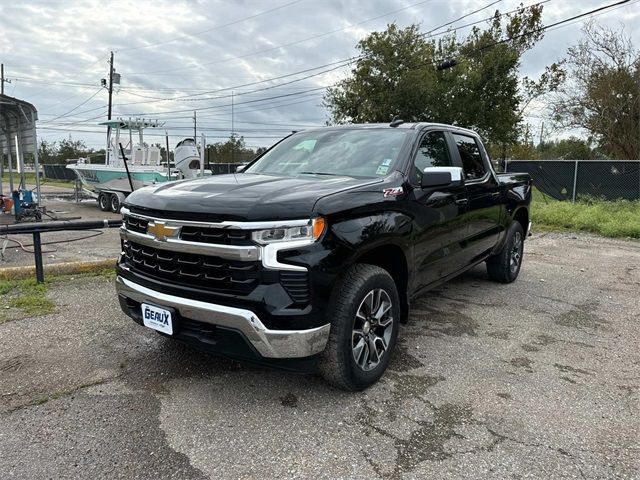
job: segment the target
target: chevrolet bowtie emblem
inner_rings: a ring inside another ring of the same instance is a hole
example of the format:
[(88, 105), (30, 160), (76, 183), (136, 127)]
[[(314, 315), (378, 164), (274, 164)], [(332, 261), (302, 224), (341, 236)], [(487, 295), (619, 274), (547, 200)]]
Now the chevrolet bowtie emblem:
[(154, 222), (152, 221), (148, 223), (147, 230), (147, 234), (154, 236), (156, 240), (161, 241), (166, 241), (167, 237), (172, 237), (176, 236), (179, 230), (179, 227), (174, 227), (168, 226), (163, 222)]

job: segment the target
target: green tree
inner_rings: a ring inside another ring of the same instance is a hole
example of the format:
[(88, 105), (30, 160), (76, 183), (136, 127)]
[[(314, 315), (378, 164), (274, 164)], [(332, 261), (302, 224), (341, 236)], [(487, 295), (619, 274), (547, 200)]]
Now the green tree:
[(542, 159), (554, 159), (577, 160), (602, 159), (602, 155), (596, 149), (592, 148), (591, 144), (589, 140), (572, 136), (571, 138), (554, 141), (544, 142), (538, 145), (536, 149), (537, 153), (537, 158)]
[(57, 144), (58, 143), (44, 140), (40, 140), (38, 147), (38, 160), (40, 164), (52, 164), (57, 162), (58, 150)]
[(233, 163), (246, 162), (251, 160), (256, 156), (256, 152), (251, 149), (246, 147), (245, 141), (242, 136), (231, 135), (225, 142), (218, 142), (214, 144), (207, 145), (207, 157), (209, 163)]
[[(541, 21), (542, 5), (519, 9), (515, 14), (501, 15), (497, 11), (484, 29), (474, 28), (466, 38), (460, 39), (451, 33), (438, 40), (426, 38), (415, 24), (402, 29), (391, 23), (385, 31), (372, 33), (357, 44), (361, 56), (352, 69), (351, 76), (329, 89), (324, 102), (330, 111), (332, 123), (358, 122), (389, 122), (396, 114), (406, 121), (430, 121), (455, 124), (475, 129), (493, 144), (516, 143), (522, 121), (521, 105), (528, 97), (540, 95), (556, 85), (558, 72), (554, 66), (537, 82), (526, 79), (523, 85), (517, 76), (521, 55), (542, 38)], [(456, 57), (456, 67), (439, 71), (434, 66), (444, 59)]]
[(567, 72), (566, 80), (559, 90), (553, 106), (556, 121), (562, 126), (568, 128), (579, 128), (587, 131), (607, 155), (617, 159), (640, 159), (640, 53), (633, 45), (630, 38), (619, 31), (606, 28), (590, 23), (583, 28), (584, 36), (577, 44), (569, 48), (565, 64)]
[(74, 159), (85, 156), (89, 153), (85, 144), (82, 140), (73, 140), (70, 136), (69, 139), (64, 139), (60, 141), (57, 152), (56, 161), (58, 163), (65, 163), (69, 159)]

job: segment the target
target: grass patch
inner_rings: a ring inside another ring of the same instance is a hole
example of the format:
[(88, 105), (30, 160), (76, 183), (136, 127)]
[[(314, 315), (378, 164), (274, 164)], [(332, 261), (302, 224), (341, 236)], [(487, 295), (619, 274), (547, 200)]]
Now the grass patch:
[(557, 231), (582, 231), (612, 238), (629, 238), (640, 239), (640, 201), (621, 200), (617, 201), (608, 201), (590, 198), (579, 198), (575, 204), (568, 201), (560, 201), (544, 196), (535, 189), (531, 209), (531, 216), (534, 227), (538, 229)]
[[(60, 187), (73, 189), (75, 182), (73, 181), (56, 180), (52, 180), (41, 177), (41, 185), (55, 186)], [(25, 181), (29, 189), (35, 188), (35, 174), (32, 172), (26, 172), (25, 175)], [(20, 176), (14, 170), (13, 175), (14, 186), (17, 186), (20, 180)], [(2, 183), (9, 183), (9, 176), (6, 172), (2, 177)]]
[(53, 312), (55, 305), (46, 295), (48, 287), (48, 283), (42, 284), (38, 284), (33, 278), (28, 280), (6, 281), (0, 282), (0, 294), (2, 298), (0, 305), (2, 309), (2, 313), (0, 313), (0, 324), (12, 320), (16, 320), (27, 317), (39, 316), (46, 315)]
[(55, 304), (46, 296), (49, 286), (68, 282), (76, 279), (97, 277), (111, 280), (115, 279), (115, 268), (107, 267), (74, 274), (64, 275), (46, 275), (44, 284), (38, 284), (34, 278), (19, 280), (0, 280), (0, 324), (13, 320), (46, 315), (55, 312)]
[(66, 397), (74, 394), (80, 390), (94, 386), (103, 384), (109, 379), (95, 379), (97, 380), (88, 381), (83, 383), (79, 385), (68, 389), (62, 390), (58, 390), (50, 394), (41, 395), (32, 401), (31, 404), (36, 406), (45, 404), (49, 401), (56, 400), (60, 398)]

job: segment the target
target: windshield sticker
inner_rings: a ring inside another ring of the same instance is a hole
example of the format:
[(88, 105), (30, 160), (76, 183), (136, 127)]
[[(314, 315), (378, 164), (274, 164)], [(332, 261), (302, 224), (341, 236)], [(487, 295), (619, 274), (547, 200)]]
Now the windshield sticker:
[(377, 168), (376, 173), (378, 175), (386, 175), (389, 169), (389, 167), (384, 165), (382, 165)]
[(390, 166), (392, 162), (392, 161), (393, 160), (388, 158), (383, 161), (381, 165), (384, 166)]
[(393, 197), (401, 195), (404, 193), (403, 186), (398, 186), (400, 187), (385, 188), (383, 191), (383, 196), (386, 197)]

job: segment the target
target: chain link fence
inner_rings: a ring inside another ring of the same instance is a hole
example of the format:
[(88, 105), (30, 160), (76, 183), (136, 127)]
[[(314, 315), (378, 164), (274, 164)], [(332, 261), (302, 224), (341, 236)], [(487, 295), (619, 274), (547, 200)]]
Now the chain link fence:
[(599, 198), (613, 201), (622, 199), (629, 200), (640, 200), (640, 161), (635, 160), (507, 160), (504, 166), (505, 172), (525, 172), (530, 174), (536, 188), (545, 194), (559, 200), (569, 200), (574, 201), (581, 197), (588, 197)]

